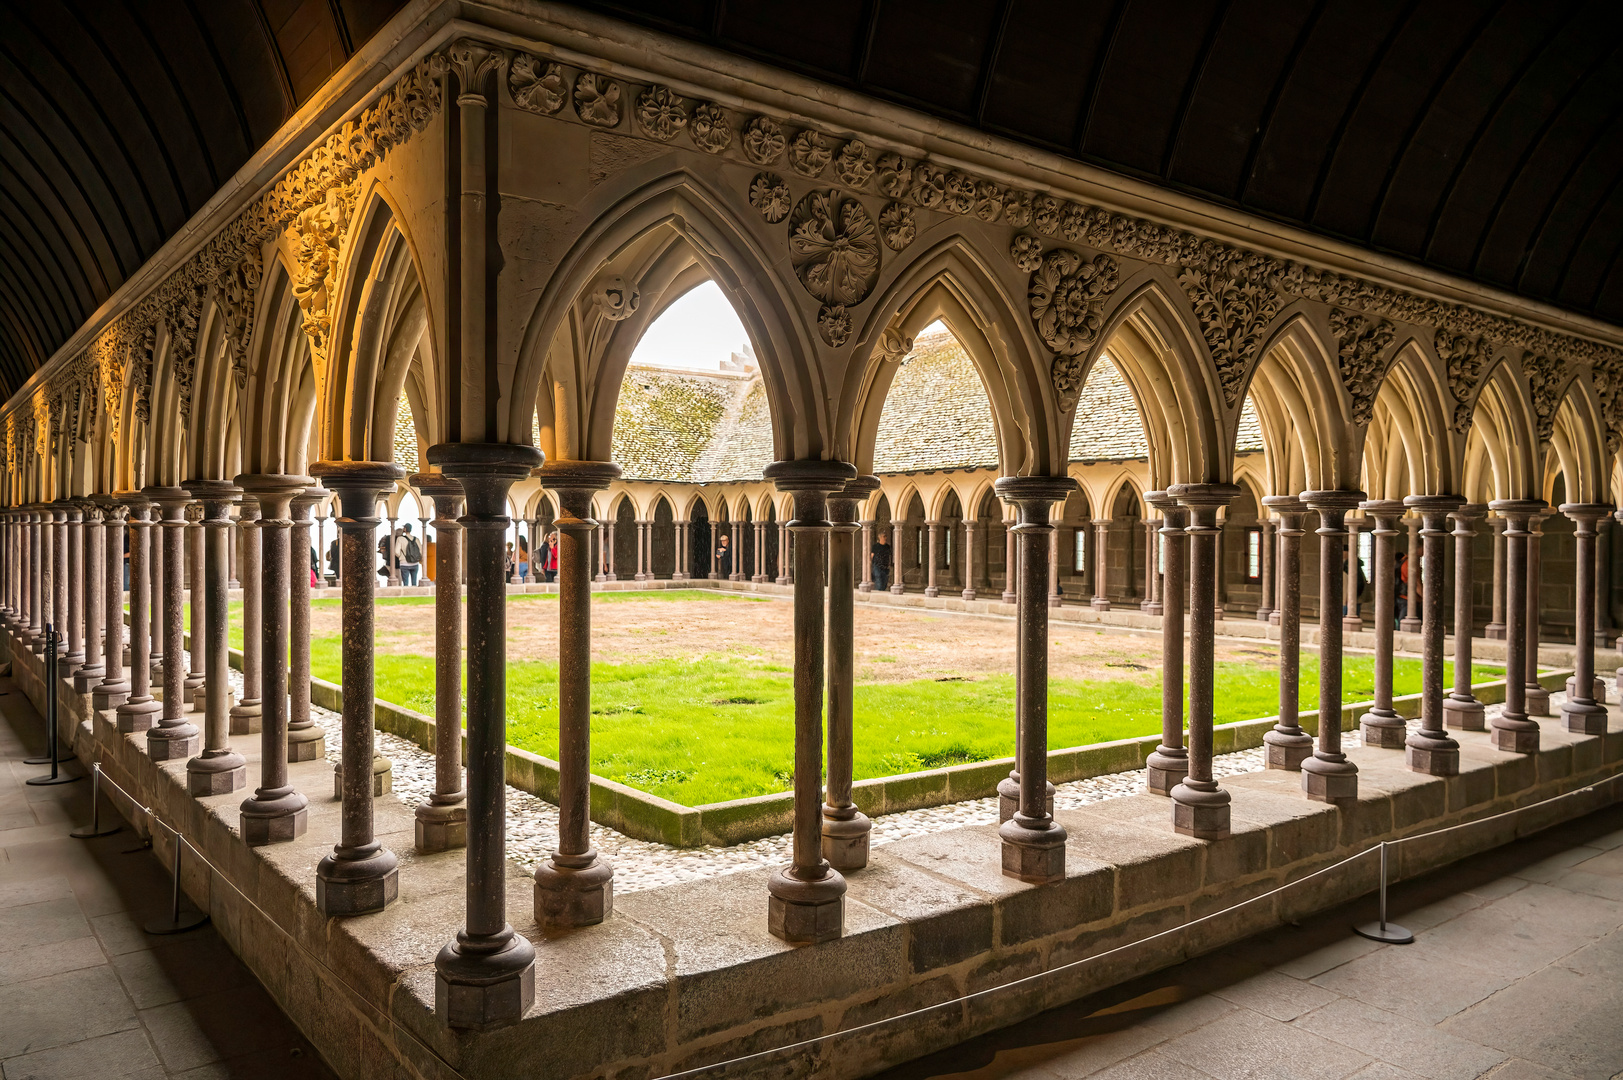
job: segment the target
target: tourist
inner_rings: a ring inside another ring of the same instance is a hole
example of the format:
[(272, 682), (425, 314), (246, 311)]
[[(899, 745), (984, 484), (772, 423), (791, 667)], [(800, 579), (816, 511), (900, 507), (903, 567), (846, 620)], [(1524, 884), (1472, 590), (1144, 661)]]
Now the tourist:
[(421, 547), (416, 537), (412, 536), (412, 526), (408, 523), (402, 526), (401, 533), (395, 538), (395, 557), (401, 585), (414, 586), (418, 585), (422, 556)]
[(732, 555), (729, 536), (724, 532), (719, 539), (715, 557), (715, 570), (717, 577), (723, 580), (729, 579), (732, 573)]
[(874, 590), (883, 592), (888, 590), (889, 578), (892, 566), (893, 553), (889, 543), (888, 530), (880, 530), (876, 543), (871, 552), (871, 572)]
[(339, 579), (340, 569), (340, 540), (336, 537), (331, 543), (328, 554), (329, 578), (335, 582)]
[(541, 561), (541, 568), (545, 582), (550, 583), (555, 581), (558, 565), (558, 534), (555, 530), (546, 535), (540, 555)]
[(379, 558), (379, 564), (376, 572), (387, 580), (390, 570), (390, 554), (391, 544), (389, 535), (378, 538), (377, 551)]
[(520, 583), (528, 583), (529, 579), (530, 557), (529, 546), (526, 536), (521, 532), (518, 537), (517, 568), (517, 575)]
[(1395, 600), (1394, 606), (1395, 616), (1395, 625), (1400, 629), (1402, 620), (1408, 616), (1408, 562), (1406, 552), (1398, 551), (1395, 556), (1394, 586)]
[(504, 560), (504, 571), (503, 580), (508, 583), (512, 583), (514, 576), (515, 559), (513, 542), (509, 541), (506, 545)]

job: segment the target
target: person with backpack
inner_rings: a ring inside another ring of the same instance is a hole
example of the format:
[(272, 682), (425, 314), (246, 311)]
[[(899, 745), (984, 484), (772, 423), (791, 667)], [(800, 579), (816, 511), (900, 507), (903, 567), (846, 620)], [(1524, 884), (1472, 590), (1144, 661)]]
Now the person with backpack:
[(541, 567), (545, 582), (550, 583), (555, 582), (558, 565), (558, 533), (554, 531), (546, 536), (540, 553)]
[(418, 583), (422, 557), (421, 547), (417, 539), (412, 533), (412, 527), (409, 522), (402, 526), (400, 534), (396, 538), (396, 563), (402, 585), (415, 587)]

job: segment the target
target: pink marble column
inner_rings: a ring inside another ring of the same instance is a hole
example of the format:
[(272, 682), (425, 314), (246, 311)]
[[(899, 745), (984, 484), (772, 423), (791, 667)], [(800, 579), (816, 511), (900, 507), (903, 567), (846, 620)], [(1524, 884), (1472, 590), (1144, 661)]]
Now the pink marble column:
[(1540, 500), (1498, 500), (1489, 505), (1504, 523), (1505, 557), (1506, 674), (1504, 706), (1489, 724), (1493, 746), (1504, 752), (1531, 754), (1538, 752), (1540, 737), (1539, 724), (1528, 715), (1525, 678), (1516, 677), (1528, 669), (1529, 641), (1526, 624), (1528, 615), (1529, 523), (1546, 505)]
[(1300, 726), (1301, 541), (1304, 534), (1304, 520), (1310, 512), (1306, 504), (1293, 496), (1267, 496), (1262, 500), (1265, 507), (1277, 516), (1279, 588), (1275, 615), (1280, 626), (1279, 647), (1279, 715), (1274, 728), (1264, 735), (1267, 769), (1300, 771), (1304, 760), (1312, 756), (1314, 741)]
[(1318, 801), (1339, 802), (1357, 798), (1358, 768), (1343, 752), (1341, 734), (1343, 634), (1344, 624), (1342, 610), (1347, 573), (1343, 568), (1343, 558), (1348, 550), (1348, 532), (1344, 515), (1363, 500), (1363, 492), (1340, 490), (1303, 492), (1302, 501), (1319, 514), (1320, 562), (1319, 713), (1317, 746), (1312, 756), (1302, 762), (1303, 789), (1308, 798)]

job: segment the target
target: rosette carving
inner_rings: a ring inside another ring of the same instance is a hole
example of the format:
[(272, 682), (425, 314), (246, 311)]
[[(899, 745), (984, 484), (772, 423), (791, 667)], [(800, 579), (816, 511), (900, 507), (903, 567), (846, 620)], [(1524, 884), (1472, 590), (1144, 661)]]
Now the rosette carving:
[(1389, 322), (1339, 308), (1332, 308), (1329, 317), (1330, 328), (1338, 344), (1338, 363), (1342, 381), (1352, 401), (1351, 415), (1354, 422), (1360, 426), (1367, 425), (1373, 417), (1374, 405), (1386, 368), (1385, 354), (1395, 335), (1395, 329)]
[(543, 64), (535, 57), (519, 52), (514, 57), (509, 69), (509, 90), (515, 106), (523, 110), (543, 115), (553, 115), (560, 111), (568, 98), (569, 89), (561, 65), (554, 63)]
[(832, 160), (832, 143), (816, 131), (807, 129), (797, 134), (789, 148), (789, 155), (792, 167), (802, 175), (813, 178), (820, 176)]
[(962, 215), (970, 213), (975, 207), (977, 186), (973, 177), (961, 172), (953, 171), (945, 175), (943, 186), (942, 207), (952, 213)]
[(843, 346), (849, 339), (851, 328), (851, 322), (849, 313), (844, 305), (837, 304), (823, 306), (819, 311), (818, 320), (821, 335), (828, 344), (834, 347)]
[(782, 158), (787, 144), (780, 127), (776, 122), (767, 117), (756, 116), (744, 127), (742, 143), (745, 153), (749, 160), (759, 165), (773, 165)]
[(975, 215), (982, 220), (988, 222), (995, 222), (1003, 210), (1006, 194), (1003, 188), (996, 184), (988, 181), (980, 181), (975, 186)]
[(1247, 376), (1259, 350), (1263, 333), (1277, 315), (1281, 305), (1277, 293), (1262, 276), (1258, 267), (1243, 266), (1235, 273), (1210, 272), (1196, 267), (1182, 267), (1178, 279), (1189, 298), (1214, 362), (1226, 404), (1231, 408), (1238, 405)]
[(598, 281), (592, 293), (592, 305), (600, 316), (611, 322), (621, 322), (635, 314), (640, 304), (640, 290), (621, 276), (613, 275)]
[(796, 273), (809, 293), (824, 304), (852, 306), (865, 300), (876, 283), (880, 267), (880, 242), (873, 221), (861, 203), (831, 190), (815, 190), (801, 199), (790, 218), (790, 257)]
[(916, 229), (912, 208), (900, 203), (892, 202), (881, 211), (878, 219), (882, 237), (886, 245), (897, 252), (904, 249), (916, 238)]
[(654, 85), (644, 90), (637, 100), (636, 113), (640, 127), (647, 136), (663, 142), (668, 142), (687, 126), (689, 119), (684, 99), (666, 86)]
[(598, 127), (611, 128), (618, 126), (620, 119), (620, 86), (611, 79), (591, 72), (582, 72), (576, 79), (573, 94), (575, 111), (582, 122)]
[(913, 164), (897, 153), (884, 153), (878, 159), (876, 165), (876, 185), (880, 193), (892, 199), (901, 199), (911, 190), (913, 175)]
[(1031, 317), (1043, 341), (1055, 353), (1066, 356), (1081, 355), (1096, 341), (1104, 323), (1104, 304), (1119, 282), (1117, 262), (1104, 254), (1089, 259), (1074, 251), (1058, 248), (1046, 256), (1032, 276), (1028, 294)]
[(1048, 195), (1037, 195), (1033, 204), (1033, 223), (1040, 233), (1050, 236), (1056, 235), (1060, 227), (1060, 219), (1063, 206), (1060, 201)]
[(921, 162), (914, 167), (909, 195), (916, 204), (927, 209), (941, 207), (946, 194), (946, 172), (927, 162)]
[(782, 221), (789, 214), (792, 204), (792, 195), (786, 183), (779, 176), (769, 173), (760, 173), (753, 179), (749, 192), (749, 202), (770, 223), (775, 224)]
[(853, 187), (861, 188), (866, 186), (874, 174), (875, 168), (869, 156), (866, 146), (859, 140), (852, 140), (846, 143), (834, 160), (837, 175), (845, 183)]
[(696, 146), (707, 153), (718, 154), (726, 150), (733, 142), (733, 132), (725, 111), (714, 103), (705, 102), (697, 106), (689, 122), (689, 134)]
[(1004, 199), (1004, 217), (1008, 224), (1017, 228), (1027, 228), (1032, 222), (1033, 197), (1030, 191), (1009, 191)]
[(1042, 261), (1042, 245), (1038, 239), (1028, 234), (1018, 234), (1011, 243), (1010, 254), (1017, 267), (1023, 272), (1032, 273), (1038, 269)]

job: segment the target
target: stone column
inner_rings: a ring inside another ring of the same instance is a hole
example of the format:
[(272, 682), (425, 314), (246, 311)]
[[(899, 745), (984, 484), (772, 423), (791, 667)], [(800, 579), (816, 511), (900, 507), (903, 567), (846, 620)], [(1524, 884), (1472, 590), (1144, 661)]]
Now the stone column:
[(1526, 578), (1525, 593), (1527, 610), (1525, 625), (1526, 640), (1526, 710), (1530, 716), (1549, 716), (1549, 693), (1538, 681), (1538, 651), (1540, 638), (1541, 592), (1541, 568), (1542, 522), (1550, 515), (1547, 510), (1529, 518), (1526, 558)]
[(830, 533), (828, 543), (827, 689), (828, 781), (822, 812), (822, 857), (837, 871), (846, 872), (866, 867), (869, 855), (870, 820), (855, 807), (852, 798), (854, 746), (854, 569), (856, 537), (859, 527), (855, 519), (859, 504), (880, 486), (875, 476), (857, 476), (829, 498)]
[(1187, 563), (1187, 511), (1167, 491), (1152, 491), (1145, 494), (1145, 501), (1161, 513), (1162, 535), (1165, 546), (1165, 597), (1162, 615), (1162, 741), (1146, 760), (1146, 788), (1152, 794), (1167, 795), (1188, 776), (1188, 752), (1184, 745), (1184, 609), (1181, 600)]
[[(613, 908), (612, 866), (592, 847), (590, 838), (591, 598), (585, 571), (595, 523), (588, 518), (592, 496), (620, 475), (619, 467), (607, 462), (557, 461), (544, 464), (538, 472), (544, 486), (554, 491), (561, 507), (556, 526), (560, 537), (558, 581), (559, 605), (559, 840), (557, 850), (535, 870), (534, 910), (537, 923), (544, 927), (578, 927), (602, 922)], [(734, 570), (742, 553), (734, 550)]]
[[(422, 854), (466, 847), (467, 810), (462, 768), (462, 606), (459, 589), (435, 587), (435, 787), (427, 802), (420, 803), (415, 810), (415, 847)], [(458, 582), (462, 561), (462, 489), (460, 483), (440, 473), (420, 473), (408, 478), (421, 497), (431, 500), (435, 519), (437, 572), (441, 581)]]
[(320, 760), (325, 756), (325, 732), (312, 720), (310, 695), (311, 687), (310, 620), (311, 590), (310, 573), (307, 565), (313, 507), (331, 494), (320, 485), (313, 485), (295, 495), (290, 504), (292, 524), (289, 552), (290, 602), (289, 716), (287, 740), (287, 759), (290, 763)]
[(45, 566), (48, 556), (48, 541), (45, 535), (49, 513), (40, 506), (35, 506), (29, 514), (29, 547), (28, 604), (29, 629), (25, 639), (33, 655), (44, 655), (44, 627), (47, 620), (49, 602), (46, 591), (49, 579)]
[(1596, 575), (1597, 521), (1609, 514), (1612, 507), (1595, 504), (1568, 504), (1561, 505), (1560, 511), (1575, 522), (1576, 581), (1574, 675), (1570, 681), (1568, 699), (1561, 707), (1568, 731), (1586, 734), (1605, 734), (1608, 723), (1608, 710), (1594, 698), (1594, 688), (1596, 684), (1594, 662), (1596, 602)]
[(978, 597), (975, 585), (975, 534), (978, 522), (968, 520), (964, 521), (964, 541), (960, 563), (963, 587), (961, 595), (964, 600), (973, 601)]
[(1420, 729), (1406, 737), (1407, 761), (1410, 770), (1436, 776), (1453, 776), (1459, 773), (1459, 745), (1446, 732), (1444, 706), (1446, 688), (1444, 677), (1444, 608), (1445, 558), (1448, 516), (1465, 503), (1462, 498), (1450, 495), (1428, 496), (1410, 495), (1404, 502), (1421, 516), (1423, 547), (1421, 574), (1424, 593), (1422, 603), (1422, 708)]
[(260, 691), (263, 680), (260, 671), (261, 628), (264, 616), (265, 592), (260, 580), (263, 568), (260, 547), (259, 522), (259, 505), (253, 498), (244, 498), (237, 506), (236, 542), (237, 572), (242, 582), (242, 699), (231, 707), (231, 735), (258, 735), (262, 725)]
[(1406, 564), (1408, 568), (1408, 600), (1404, 617), (1400, 625), (1401, 632), (1417, 633), (1423, 630), (1423, 558), (1420, 548), (1420, 534), (1421, 522), (1418, 516), (1407, 518), (1405, 524), (1408, 536)]
[(687, 520), (676, 520), (673, 524), (674, 544), (673, 581), (683, 581), (690, 580), (689, 531), (691, 522)]
[[(1052, 608), (1063, 606), (1063, 594), (1059, 577), (1059, 550), (1062, 524), (1055, 524), (1049, 548), (1047, 571), (1048, 592), (1047, 599), (1048, 606)], [(1010, 565), (1014, 565), (1012, 559)]]
[(1493, 534), (1492, 616), (1484, 631), (1485, 638), (1503, 640), (1506, 636), (1506, 558), (1505, 521), (1497, 515), (1488, 521)]
[[(167, 597), (164, 587), (166, 569), (161, 531), (161, 508), (155, 504), (149, 509), (150, 529), (147, 554), (148, 560), (150, 604), (150, 631), (149, 660), (152, 680), (161, 686), (163, 677), (164, 649), (163, 629), (165, 625), (164, 604)], [(146, 491), (149, 498), (156, 488), (150, 487)]]
[(101, 495), (97, 500), (102, 512), (104, 539), (104, 578), (102, 587), (106, 634), (104, 650), (106, 675), (92, 690), (92, 707), (98, 711), (117, 708), (127, 701), (132, 685), (126, 678), (123, 665), (124, 625), (122, 616), (124, 592), (124, 573), (123, 550), (128, 509), (118, 497)]
[(1345, 524), (1347, 533), (1345, 550), (1346, 556), (1344, 607), (1343, 629), (1347, 632), (1362, 632), (1361, 598), (1358, 586), (1359, 550), (1358, 540), (1362, 522), (1348, 520)]
[(1546, 505), (1540, 500), (1499, 500), (1490, 503), (1490, 508), (1503, 520), (1505, 605), (1506, 683), (1503, 710), (1490, 721), (1490, 736), (1495, 747), (1506, 752), (1534, 754), (1539, 748), (1539, 724), (1528, 715), (1525, 678), (1518, 678), (1528, 667), (1527, 590), (1529, 523)]
[(69, 501), (63, 508), (65, 524), (65, 550), (64, 573), (66, 593), (65, 618), (66, 650), (63, 660), (67, 669), (72, 670), (83, 664), (85, 656), (84, 635), (83, 575), (82, 571), (84, 563), (82, 509), (78, 501)]
[[(652, 575), (648, 572), (651, 561), (648, 540), (648, 522), (638, 519), (635, 523), (637, 539), (637, 570), (633, 580), (641, 582), (646, 580)], [(759, 543), (757, 543), (757, 559), (759, 562)], [(756, 532), (759, 534), (759, 525)]]
[(874, 520), (868, 519), (860, 522), (861, 534), (859, 556), (860, 564), (860, 583), (857, 590), (864, 593), (871, 593), (873, 589), (872, 564), (872, 553), (874, 545)]
[(1609, 514), (1596, 521), (1596, 572), (1595, 579), (1596, 603), (1594, 639), (1595, 647), (1604, 649), (1611, 647), (1614, 637), (1611, 614), (1611, 538), (1613, 519)]
[(924, 592), (925, 597), (939, 597), (938, 576), (938, 541), (942, 524), (936, 521), (928, 521), (924, 524), (927, 531), (927, 551), (926, 586)]
[(1263, 520), (1259, 525), (1260, 566), (1259, 571), (1261, 590), (1261, 603), (1256, 613), (1258, 621), (1270, 621), (1276, 604), (1275, 593), (1275, 576), (1273, 570), (1274, 539), (1273, 535), (1275, 527), (1273, 521)]
[(229, 568), (232, 526), (230, 510), (242, 491), (228, 482), (197, 480), (186, 484), (191, 495), (202, 503), (203, 554), (200, 579), (194, 578), (194, 596), (203, 595), (203, 613), (200, 621), (193, 604), (192, 654), (204, 656), (205, 678), (203, 689), (204, 728), (201, 753), (187, 762), (188, 791), (195, 796), (228, 794), (246, 785), (246, 760), (231, 747), (229, 710), (232, 696), (229, 679)]
[(903, 560), (902, 556), (903, 548), (903, 522), (898, 520), (892, 522), (892, 561), (891, 582), (889, 590), (894, 595), (903, 595), (905, 591), (903, 580)]
[(1096, 545), (1094, 564), (1095, 570), (1094, 593), (1090, 605), (1097, 611), (1110, 611), (1110, 602), (1108, 598), (1108, 551), (1109, 519), (1101, 518), (1094, 521)]
[[(239, 517), (232, 517), (230, 540), (228, 544), (228, 588), (233, 589), (241, 589), (242, 585), (239, 575), (239, 564), (244, 536), (249, 534), (249, 530), (244, 527)], [(257, 595), (258, 589), (253, 591)]]
[(1214, 591), (1213, 608), (1213, 620), (1224, 620), (1226, 616), (1227, 586), (1225, 541), (1227, 526), (1227, 513), (1221, 513), (1215, 521), (1216, 531), (1213, 538), (1213, 587)]
[(80, 502), (83, 556), (82, 575), (84, 642), (84, 661), (74, 674), (75, 691), (87, 695), (105, 677), (106, 669), (103, 659), (102, 642), (105, 621), (104, 590), (105, 571), (103, 563), (104, 535), (101, 510), (97, 502), (87, 499)]
[(1313, 739), (1299, 725), (1300, 693), (1301, 542), (1309, 508), (1297, 498), (1290, 496), (1267, 496), (1262, 500), (1264, 507), (1277, 515), (1278, 569), (1279, 580), (1278, 603), (1271, 617), (1280, 627), (1279, 650), (1279, 715), (1275, 727), (1264, 735), (1267, 769), (1300, 771), (1304, 760), (1313, 754)]
[(1141, 608), (1146, 614), (1159, 615), (1164, 613), (1161, 559), (1162, 530), (1166, 527), (1164, 520), (1153, 518), (1147, 520), (1146, 564), (1148, 585), (1147, 598)]
[(1487, 514), (1487, 505), (1469, 504), (1458, 507), (1453, 513), (1455, 549), (1455, 588), (1454, 679), (1453, 690), (1443, 703), (1445, 726), (1461, 730), (1482, 731), (1485, 725), (1483, 704), (1474, 697), (1471, 683), (1473, 616), (1473, 563), (1472, 540), (1476, 534), (1474, 524)]
[(1142, 522), (1145, 536), (1144, 549), (1144, 572), (1140, 610), (1145, 613), (1152, 613), (1159, 610), (1155, 606), (1155, 587), (1156, 569), (1154, 539), (1157, 526), (1153, 518), (1145, 517)]
[(58, 632), (57, 655), (65, 660), (68, 654), (71, 619), (68, 602), (69, 594), (69, 561), (68, 538), (69, 503), (59, 501), (51, 505), (52, 523), (52, 620)]
[(1406, 719), (1393, 709), (1393, 651), (1395, 626), (1394, 595), (1395, 568), (1394, 561), (1394, 538), (1399, 535), (1397, 524), (1406, 512), (1405, 502), (1395, 500), (1370, 500), (1359, 504), (1365, 516), (1373, 519), (1375, 544), (1373, 556), (1375, 601), (1374, 628), (1376, 643), (1374, 662), (1374, 707), (1361, 718), (1361, 729), (1365, 745), (1393, 749), (1404, 747), (1407, 735)]
[(1166, 493), (1188, 512), (1190, 599), (1188, 746), (1188, 775), (1171, 790), (1174, 831), (1201, 839), (1219, 839), (1230, 835), (1230, 796), (1213, 778), (1214, 671), (1215, 617), (1217, 598), (1219, 511), (1241, 493), (1233, 484), (1187, 484), (1171, 486)]
[(1303, 788), (1308, 798), (1318, 801), (1335, 802), (1357, 798), (1358, 770), (1342, 751), (1341, 731), (1343, 618), (1341, 613), (1346, 576), (1341, 567), (1349, 536), (1344, 515), (1362, 501), (1362, 492), (1340, 490), (1304, 492), (1300, 500), (1320, 515), (1320, 628), (1319, 651), (1320, 660), (1318, 742), (1313, 755), (1302, 762)]
[[(341, 662), (342, 722), (340, 771), (342, 794), (340, 841), (317, 867), (316, 903), (323, 916), (350, 915), (381, 910), (398, 896), (397, 857), (375, 839), (373, 827), (375, 673), (373, 668), (377, 501), (402, 476), (402, 469), (390, 463), (356, 461), (322, 461), (312, 468), (327, 488), (336, 492), (341, 511), (337, 521), (341, 539), (343, 645)], [(493, 573), (500, 577), (503, 563), (498, 553)], [(287, 566), (285, 548), (281, 552), (282, 574)]]
[(769, 464), (762, 475), (794, 499), (794, 518), (785, 525), (794, 535), (794, 638), (795, 745), (792, 864), (774, 873), (769, 881), (768, 931), (791, 944), (809, 944), (833, 939), (843, 935), (845, 880), (823, 857), (822, 791), (826, 608), (824, 591), (830, 524), (826, 517), (828, 495), (842, 490), (856, 475), (852, 466), (841, 462), (816, 460), (781, 460)]
[(1016, 583), (1016, 769), (1011, 775), (1015, 796), (1013, 812), (1000, 824), (1003, 874), (1029, 883), (1046, 884), (1065, 880), (1065, 831), (1052, 817), (1052, 787), (1048, 781), (1048, 618), (1043, 587), (1055, 529), (1050, 520), (1051, 510), (1077, 488), (1071, 476), (1000, 477), (993, 486), (998, 495), (1017, 512), (1017, 521), (1013, 528), (1017, 542), (1013, 572)]
[(389, 586), (399, 586), (400, 582), (398, 566), (395, 548), (395, 542), (397, 535), (397, 518), (391, 515), (387, 517), (388, 528), (387, 539), (387, 552), (386, 561), (388, 572), (386, 581)]
[(167, 660), (163, 667), (163, 700), (159, 723), (147, 731), (147, 751), (154, 761), (176, 761), (193, 757), (200, 751), (201, 743), (199, 729), (184, 718), (188, 708), (184, 687), (186, 671), (183, 648), (183, 612), (185, 513), (192, 496), (183, 489), (176, 487), (153, 487), (145, 492), (158, 509), (160, 523), (152, 542), (162, 544), (168, 571), (163, 578), (164, 599), (160, 607), (164, 624), (155, 631), (154, 637), (161, 635)]
[(122, 733), (138, 733), (148, 731), (162, 707), (150, 694), (151, 667), (150, 660), (150, 583), (148, 560), (150, 526), (147, 517), (150, 502), (139, 492), (132, 491), (119, 495), (120, 500), (128, 510), (130, 571), (129, 607), (130, 611), (130, 685), (127, 699), (116, 708), (118, 730)]
[(184, 531), (186, 555), (185, 556), (191, 631), (191, 645), (188, 650), (189, 668), (184, 681), (185, 697), (193, 712), (204, 712), (206, 708), (206, 674), (204, 650), (200, 644), (205, 619), (204, 582), (205, 545), (201, 505), (195, 502), (188, 506)]
[(1001, 603), (1014, 604), (1017, 598), (1016, 590), (1017, 578), (1017, 536), (1011, 523), (1007, 521), (1003, 522), (1005, 534), (1005, 581), (1000, 597)]
[[(614, 581), (618, 579), (615, 567), (615, 537), (616, 521), (611, 518), (605, 522), (605, 533), (602, 544), (606, 569), (601, 579), (605, 581)], [(733, 530), (733, 559), (735, 571), (738, 562), (741, 557), (737, 548), (737, 530), (736, 525)]]
[(779, 523), (778, 528), (779, 562), (778, 560), (779, 572), (775, 580), (776, 584), (785, 586), (792, 583), (792, 573), (790, 549), (790, 534), (784, 523)]

